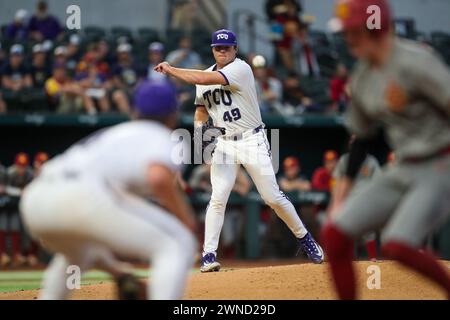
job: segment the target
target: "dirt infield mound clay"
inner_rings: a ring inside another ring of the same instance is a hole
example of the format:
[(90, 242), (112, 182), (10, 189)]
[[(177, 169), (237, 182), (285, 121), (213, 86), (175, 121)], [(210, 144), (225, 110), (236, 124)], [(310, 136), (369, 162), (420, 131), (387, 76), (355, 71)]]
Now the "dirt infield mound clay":
[[(228, 269), (217, 273), (202, 274), (194, 273), (189, 282), (185, 296), (186, 299), (298, 299), (336, 299), (327, 264), (317, 265), (307, 263), (294, 265)], [(385, 261), (377, 263), (361, 262), (356, 262), (359, 297), (363, 299), (446, 299), (445, 293), (438, 287), (427, 280), (394, 262)], [(86, 286), (74, 293), (72, 299), (115, 299), (115, 286), (111, 283)], [(381, 289), (375, 289), (369, 290), (366, 285), (369, 275), (366, 269), (371, 265), (379, 266), (381, 273)], [(38, 290), (26, 291), (0, 294), (0, 299), (37, 299)], [(450, 262), (444, 262), (446, 266), (450, 269)]]

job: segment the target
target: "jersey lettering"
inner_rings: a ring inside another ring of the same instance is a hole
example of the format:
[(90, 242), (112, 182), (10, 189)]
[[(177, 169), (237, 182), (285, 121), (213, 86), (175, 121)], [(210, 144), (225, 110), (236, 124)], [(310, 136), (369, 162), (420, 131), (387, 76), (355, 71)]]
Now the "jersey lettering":
[(213, 92), (212, 97), (213, 95), (213, 102), (217, 105), (221, 104), (220, 103), (220, 91), (219, 89), (215, 89)]
[[(222, 90), (221, 88), (221, 95), (222, 101), (224, 105), (229, 106), (232, 104), (231, 92), (228, 90)], [(226, 99), (225, 97), (226, 94)]]
[[(209, 90), (208, 90), (203, 93), (203, 97), (206, 102), (207, 102), (208, 106), (208, 108), (211, 108), (213, 103), (218, 106), (218, 105), (222, 104), (226, 106), (228, 106), (232, 105), (232, 96), (230, 91), (229, 90), (219, 89), (218, 88), (213, 91)], [(211, 102), (211, 98), (212, 96), (212, 100)]]
[(231, 122), (236, 121), (240, 119), (241, 119), (241, 114), (239, 108), (235, 108), (229, 111), (227, 111), (224, 113), (223, 120), (226, 122)]
[(210, 99), (211, 94), (211, 90), (207, 90), (209, 91), (205, 91), (203, 94), (203, 97), (206, 102), (207, 100), (208, 106), (208, 108), (211, 108), (212, 107)]

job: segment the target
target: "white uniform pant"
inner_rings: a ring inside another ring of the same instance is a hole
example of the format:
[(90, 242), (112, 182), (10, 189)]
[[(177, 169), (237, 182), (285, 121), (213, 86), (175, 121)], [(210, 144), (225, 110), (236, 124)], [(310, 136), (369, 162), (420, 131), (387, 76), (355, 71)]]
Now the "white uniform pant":
[(85, 177), (67, 178), (57, 175), (51, 176), (47, 175), (37, 179), (27, 187), (20, 204), (24, 222), (33, 237), (42, 241), (44, 246), (56, 254), (44, 277), (44, 288), (41, 299), (64, 299), (69, 292), (66, 286), (66, 270), (69, 265), (78, 265), (82, 272), (94, 267), (105, 270), (118, 267), (114, 255), (147, 261), (152, 260), (152, 282), (147, 289), (148, 297), (152, 299), (181, 299), (187, 276), (194, 260), (196, 245), (193, 235), (173, 216), (159, 207), (151, 204), (134, 195), (116, 190), (99, 179)]
[(205, 240), (203, 249), (204, 253), (215, 253), (218, 247), (221, 229), (223, 225), (226, 206), (230, 193), (233, 188), (240, 165), (242, 164), (255, 184), (257, 189), (265, 203), (272, 208), (275, 212), (286, 224), (297, 238), (302, 238), (307, 232), (293, 205), (280, 190), (276, 179), (271, 160), (271, 154), (270, 145), (263, 130), (237, 141), (229, 140), (225, 140), (220, 136), (213, 154), (211, 165), (211, 175), (212, 193), (210, 201), (207, 208), (205, 222)]

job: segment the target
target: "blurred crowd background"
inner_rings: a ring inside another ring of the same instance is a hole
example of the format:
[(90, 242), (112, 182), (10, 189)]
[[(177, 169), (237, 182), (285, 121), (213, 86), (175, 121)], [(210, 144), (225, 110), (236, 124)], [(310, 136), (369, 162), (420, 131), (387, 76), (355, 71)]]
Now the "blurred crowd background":
[[(39, 1), (33, 13), (19, 8), (9, 21), (1, 25), (0, 48), (0, 113), (32, 112), (81, 113), (92, 114), (114, 112), (130, 114), (134, 89), (141, 80), (161, 77), (152, 70), (156, 64), (165, 60), (177, 67), (204, 69), (213, 63), (209, 45), (212, 26), (206, 27), (199, 18), (190, 14), (196, 1), (174, 1), (170, 10), (170, 22), (167, 30), (162, 31), (147, 27), (134, 29), (123, 26), (107, 28), (91, 25), (78, 30), (67, 30), (65, 23), (52, 14), (52, 9), (45, 1)], [(346, 86), (354, 61), (347, 51), (341, 35), (313, 29), (314, 17), (306, 15), (299, 0), (268, 0), (265, 4), (265, 17), (258, 17), (266, 21), (268, 33), (264, 36), (271, 41), (273, 48), (273, 57), (270, 61), (247, 46), (240, 54), (254, 69), (262, 113), (267, 114), (276, 114), (288, 117), (304, 113), (330, 114), (344, 112), (348, 101)], [(437, 30), (427, 34), (417, 31), (413, 22), (407, 19), (398, 19), (396, 28), (400, 36), (416, 39), (426, 46), (434, 47), (450, 63), (450, 34)], [(177, 82), (181, 111), (193, 112), (194, 87)], [(254, 15), (249, 15), (250, 25), (258, 18)]]
[[(154, 23), (136, 25), (133, 20), (133, 13), (138, 20), (141, 1), (129, 1), (129, 12), (119, 17), (122, 22), (115, 26), (113, 16), (108, 25), (91, 23), (78, 30), (68, 30), (60, 12), (56, 15), (51, 4), (59, 6), (59, 2), (33, 1), (33, 9), (20, 7), (20, 2), (0, 0), (0, 11), (14, 12), (5, 20), (0, 20), (0, 120), (17, 115), (58, 115), (70, 117), (84, 115), (100, 118), (112, 114), (127, 117), (132, 110), (134, 89), (145, 79), (157, 80), (165, 76), (152, 71), (155, 65), (165, 60), (177, 67), (205, 69), (214, 63), (210, 48), (211, 32), (222, 27), (235, 28), (240, 46), (239, 56), (253, 67), (261, 110), (268, 128), (280, 123), (286, 127), (281, 147), (279, 182), (283, 191), (298, 198), (302, 195), (311, 195), (306, 205), (297, 200), (303, 219), (314, 233), (323, 221), (327, 197), (333, 186), (335, 169), (341, 155), (346, 152), (347, 136), (341, 124), (333, 119), (333, 130), (328, 122), (316, 122), (313, 129), (307, 128), (299, 133), (294, 125), (302, 124), (310, 115), (325, 119), (343, 114), (349, 101), (347, 86), (354, 61), (347, 50), (342, 35), (314, 28), (317, 18), (305, 11), (305, 2), (314, 0), (275, 0), (255, 1), (259, 7), (254, 10), (241, 9), (229, 12), (228, 7), (244, 6), (242, 1), (167, 0), (165, 12), (147, 13), (152, 17), (165, 20), (165, 28), (156, 28)], [(86, 132), (70, 127), (64, 132), (45, 126), (34, 136), (37, 129), (23, 129), (23, 123), (2, 128), (0, 167), (0, 267), (34, 266), (46, 260), (46, 252), (30, 239), (20, 221), (17, 204), (22, 190), (39, 172), (40, 166)], [(247, 232), (246, 208), (239, 199), (247, 199), (255, 189), (246, 173), (242, 170), (238, 177), (227, 214), (222, 234), (221, 251), (225, 258), (246, 258)], [(296, 249), (287, 229), (266, 207), (262, 206), (254, 226), (259, 240), (259, 257), (272, 258), (293, 257)], [(450, 65), (450, 27), (420, 32), (413, 17), (395, 19), (395, 29), (399, 36), (419, 41), (431, 50), (436, 50)], [(200, 198), (204, 201), (194, 202), (200, 223), (204, 219), (205, 203), (210, 193), (209, 166), (205, 164), (189, 168), (179, 179), (179, 184), (192, 199)], [(193, 117), (195, 87), (176, 81), (181, 114)], [(375, 155), (381, 164), (395, 162), (395, 155), (384, 152)], [(114, 2), (105, 2), (105, 11), (114, 10)], [(327, 7), (332, 8), (332, 1), (321, 0)], [(17, 132), (25, 133), (24, 138), (17, 140)], [(151, 1), (159, 11), (160, 1)], [(94, 15), (82, 8), (82, 14)], [(103, 16), (97, 7), (96, 15)], [(51, 149), (42, 151), (48, 144)], [(11, 157), (12, 149), (16, 155)]]

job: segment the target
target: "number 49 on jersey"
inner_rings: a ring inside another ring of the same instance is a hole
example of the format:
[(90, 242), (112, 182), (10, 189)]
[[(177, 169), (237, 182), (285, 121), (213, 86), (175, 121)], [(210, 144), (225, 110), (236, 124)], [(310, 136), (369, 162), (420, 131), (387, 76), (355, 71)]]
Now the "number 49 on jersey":
[(223, 116), (223, 120), (226, 122), (231, 122), (239, 120), (241, 118), (241, 114), (239, 108), (235, 108), (229, 111), (226, 111)]

